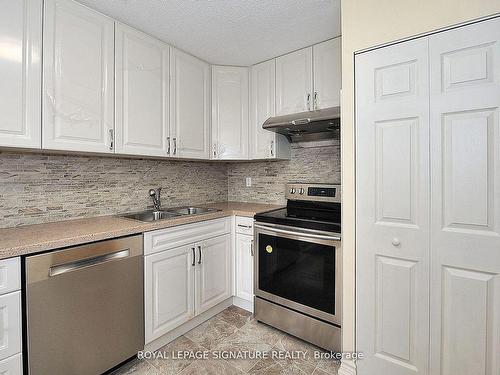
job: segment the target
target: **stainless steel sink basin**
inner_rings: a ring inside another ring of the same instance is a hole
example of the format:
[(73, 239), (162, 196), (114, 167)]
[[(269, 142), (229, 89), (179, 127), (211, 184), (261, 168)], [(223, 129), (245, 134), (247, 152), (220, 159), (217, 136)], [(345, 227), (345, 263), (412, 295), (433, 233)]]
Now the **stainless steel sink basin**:
[(132, 219), (145, 222), (151, 222), (159, 220), (183, 216), (196, 215), (213, 212), (220, 211), (220, 210), (212, 208), (200, 207), (194, 207), (189, 206), (185, 207), (181, 207), (171, 208), (163, 210), (157, 211), (151, 210), (139, 212), (129, 213), (118, 216), (122, 217)]
[(203, 207), (192, 207), (188, 206), (186, 207), (182, 207), (170, 208), (166, 210), (168, 212), (183, 215), (195, 215), (213, 212), (219, 211), (218, 209)]
[(164, 210), (158, 211), (148, 210), (150, 211), (145, 211), (126, 214), (119, 216), (123, 217), (141, 221), (145, 222), (149, 222), (181, 216), (182, 215), (174, 212), (168, 212)]

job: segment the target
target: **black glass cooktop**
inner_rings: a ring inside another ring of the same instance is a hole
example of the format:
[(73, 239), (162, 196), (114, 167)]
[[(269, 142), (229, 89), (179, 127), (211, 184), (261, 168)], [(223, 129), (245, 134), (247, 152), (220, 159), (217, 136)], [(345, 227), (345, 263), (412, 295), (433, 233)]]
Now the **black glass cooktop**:
[(266, 212), (255, 215), (254, 218), (256, 221), (297, 227), (337, 233), (341, 233), (341, 203), (328, 203), (296, 201), (288, 201), (287, 207)]

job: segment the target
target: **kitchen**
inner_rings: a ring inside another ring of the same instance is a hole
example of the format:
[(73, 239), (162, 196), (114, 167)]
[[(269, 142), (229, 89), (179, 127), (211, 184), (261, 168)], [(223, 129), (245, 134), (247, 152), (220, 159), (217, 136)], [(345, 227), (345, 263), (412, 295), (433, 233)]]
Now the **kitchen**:
[(500, 217), (499, 178), (500, 31), (498, 2), (485, 0), (457, 7), (450, 1), (418, 7), (405, 1), (374, 5), (367, 1), (187, 2), (111, 2), (99, 0), (26, 0), (0, 2), (0, 270), (0, 303), (3, 325), (0, 370), (10, 374), (176, 374), (298, 373), (319, 374), (492, 374), (500, 372), (500, 317), (498, 237)]

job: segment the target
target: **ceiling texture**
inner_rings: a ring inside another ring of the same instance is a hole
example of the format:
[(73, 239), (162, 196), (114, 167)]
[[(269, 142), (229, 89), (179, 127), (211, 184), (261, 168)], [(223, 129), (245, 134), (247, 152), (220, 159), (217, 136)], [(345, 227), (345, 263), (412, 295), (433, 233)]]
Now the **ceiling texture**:
[(340, 35), (340, 0), (78, 0), (79, 2), (127, 24), (152, 35), (176, 47), (213, 64), (247, 66), (317, 43)]

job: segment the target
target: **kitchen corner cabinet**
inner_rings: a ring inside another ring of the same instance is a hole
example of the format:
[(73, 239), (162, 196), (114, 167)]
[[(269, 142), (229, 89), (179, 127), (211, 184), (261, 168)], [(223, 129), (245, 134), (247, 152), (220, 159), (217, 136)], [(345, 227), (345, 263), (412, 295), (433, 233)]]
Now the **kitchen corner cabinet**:
[(115, 29), (115, 146), (116, 153), (153, 156), (168, 156), (171, 151), (169, 133), (169, 56), (170, 46), (148, 35), (124, 25), (117, 23)]
[(236, 216), (235, 221), (235, 273), (236, 277), (235, 290), (235, 296), (243, 299), (253, 304), (253, 280), (254, 268), (253, 225), (253, 218)]
[(276, 115), (283, 115), (307, 111), (312, 109), (313, 75), (312, 62), (312, 47), (308, 47), (276, 58)]
[(170, 59), (170, 120), (172, 149), (171, 156), (177, 156), (185, 158), (204, 159), (209, 159), (210, 115), (210, 65), (203, 61), (174, 48), (171, 48)]
[(216, 66), (212, 66), (212, 148), (211, 157), (214, 159), (248, 159), (249, 155), (248, 146), (248, 111), (249, 107), (248, 100), (248, 77), (249, 73), (248, 68), (244, 67)]
[(144, 233), (145, 267), (145, 340), (147, 344), (153, 341), (205, 311), (231, 297), (232, 293), (232, 284), (231, 227), (229, 218), (223, 218)]
[(43, 43), (44, 47), (43, 60), (43, 119), (42, 117), (43, 132), (42, 148), (47, 149), (109, 153), (113, 153), (113, 133), (114, 129), (113, 110), (114, 32), (114, 20), (70, 0), (45, 0)]
[(41, 76), (42, 0), (0, 1), (0, 44), (2, 51), (0, 55), (0, 146), (8, 147), (41, 148), (41, 124), (40, 120), (41, 104), (40, 94), (41, 90)]
[(250, 159), (290, 159), (290, 145), (287, 139), (282, 135), (266, 130), (262, 128), (263, 123), (270, 117), (275, 116), (275, 80), (276, 76), (275, 71), (276, 64), (275, 60), (271, 60), (255, 65), (250, 68), (250, 91), (249, 154)]

